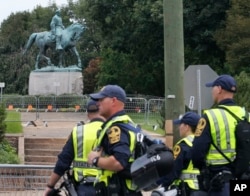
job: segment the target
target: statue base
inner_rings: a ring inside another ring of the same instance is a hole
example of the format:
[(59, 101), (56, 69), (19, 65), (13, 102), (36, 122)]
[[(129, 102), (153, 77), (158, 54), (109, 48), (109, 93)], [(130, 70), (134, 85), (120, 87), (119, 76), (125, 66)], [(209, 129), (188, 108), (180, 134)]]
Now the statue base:
[(81, 69), (80, 69), (75, 66), (74, 67), (60, 68), (53, 66), (48, 66), (48, 67), (40, 69), (35, 70), (30, 73), (29, 80), (29, 95), (50, 95), (73, 94), (82, 95), (83, 91), (83, 78)]

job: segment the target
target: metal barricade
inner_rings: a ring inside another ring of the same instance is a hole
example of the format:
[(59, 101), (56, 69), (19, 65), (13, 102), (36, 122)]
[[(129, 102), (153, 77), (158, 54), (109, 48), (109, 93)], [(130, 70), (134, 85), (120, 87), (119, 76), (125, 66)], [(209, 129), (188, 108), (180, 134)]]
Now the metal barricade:
[(164, 99), (150, 99), (148, 102), (147, 119), (147, 124), (152, 125), (156, 125), (161, 126), (161, 123), (165, 120), (162, 120), (164, 116), (163, 113), (165, 113), (164, 107), (165, 109), (165, 103)]
[[(17, 196), (23, 195), (26, 196), (32, 196), (30, 195), (38, 196), (42, 196), (46, 187), (46, 185), (51, 174), (53, 170), (54, 166), (42, 165), (29, 165), (9, 164), (0, 164), (0, 195)], [(63, 179), (59, 179), (61, 180), (57, 183), (56, 187), (59, 187), (62, 182)]]
[(140, 124), (144, 124), (146, 120), (147, 104), (147, 100), (143, 98), (127, 97), (125, 105), (125, 109), (126, 113), (130, 116), (135, 123)]
[[(39, 120), (44, 121), (52, 121), (59, 122), (63, 121), (67, 122), (72, 120), (71, 116), (76, 116), (77, 121), (81, 121), (82, 115), (72, 114), (78, 112), (86, 113), (86, 106), (89, 96), (85, 95), (64, 95), (56, 96), (52, 95), (44, 96), (30, 96), (8, 95), (4, 95), (3, 100), (5, 104), (8, 111), (18, 112), (22, 112), (22, 117), (21, 121), (23, 122)], [(164, 108), (164, 99), (147, 99), (139, 97), (134, 97), (130, 96), (132, 97), (127, 97), (125, 105), (125, 110), (135, 123), (140, 124), (144, 124), (162, 126), (161, 123), (164, 122), (162, 113)], [(64, 113), (65, 119), (61, 119), (60, 115), (54, 115), (52, 119), (48, 112), (59, 113)], [(16, 121), (16, 119), (8, 119), (5, 121)], [(24, 114), (24, 112), (25, 112), (30, 114)]]

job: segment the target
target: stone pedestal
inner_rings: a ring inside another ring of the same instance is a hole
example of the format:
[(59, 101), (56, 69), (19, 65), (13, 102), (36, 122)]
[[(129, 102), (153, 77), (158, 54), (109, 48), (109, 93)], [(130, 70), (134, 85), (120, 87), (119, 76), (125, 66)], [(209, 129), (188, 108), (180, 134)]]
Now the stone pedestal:
[(82, 95), (83, 91), (83, 78), (81, 69), (63, 68), (53, 68), (55, 67), (49, 68), (48, 67), (45, 69), (41, 69), (35, 70), (30, 73), (29, 82), (29, 95), (48, 95), (52, 94), (56, 95), (67, 94), (75, 94)]

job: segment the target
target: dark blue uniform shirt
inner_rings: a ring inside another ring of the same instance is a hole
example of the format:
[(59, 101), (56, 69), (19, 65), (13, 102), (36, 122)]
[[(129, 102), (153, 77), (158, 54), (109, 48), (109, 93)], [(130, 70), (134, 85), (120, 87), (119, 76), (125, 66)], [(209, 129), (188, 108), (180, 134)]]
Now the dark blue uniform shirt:
[(174, 162), (174, 167), (172, 171), (167, 175), (160, 179), (157, 183), (158, 184), (162, 184), (162, 186), (167, 188), (168, 187), (174, 182), (172, 181), (179, 179), (180, 176), (183, 169), (187, 169), (188, 166), (190, 161), (191, 161), (192, 155), (191, 157), (192, 150), (191, 152), (191, 147), (187, 145), (183, 140), (182, 142), (177, 145), (179, 145), (181, 150), (180, 152), (176, 158)]
[[(209, 148), (211, 144), (212, 139), (210, 129), (210, 125), (206, 114), (201, 117), (204, 118), (206, 122), (206, 124), (200, 136), (196, 137), (195, 138), (193, 142), (192, 155), (192, 159), (194, 167), (199, 169), (200, 171), (205, 165), (206, 167), (206, 156), (209, 150)], [(218, 105), (224, 105), (231, 106), (235, 105), (235, 102), (231, 99), (224, 99), (226, 100), (222, 100)], [(210, 169), (213, 171), (220, 171), (224, 169), (228, 169), (228, 165), (220, 165), (218, 166), (212, 166), (214, 167)]]
[[(107, 155), (113, 155), (116, 159), (123, 166), (125, 170), (130, 170), (130, 166), (129, 162), (128, 162), (131, 155), (130, 148), (130, 138), (128, 130), (118, 124), (122, 124), (122, 122), (121, 122), (110, 125), (110, 128), (114, 126), (118, 126), (121, 131), (120, 137), (119, 141), (112, 144), (109, 141), (108, 134), (106, 133), (102, 141), (101, 146), (103, 147), (104, 151)], [(103, 127), (105, 127), (106, 124), (115, 117), (118, 116), (126, 115), (125, 111), (120, 111), (109, 118), (102, 126)]]

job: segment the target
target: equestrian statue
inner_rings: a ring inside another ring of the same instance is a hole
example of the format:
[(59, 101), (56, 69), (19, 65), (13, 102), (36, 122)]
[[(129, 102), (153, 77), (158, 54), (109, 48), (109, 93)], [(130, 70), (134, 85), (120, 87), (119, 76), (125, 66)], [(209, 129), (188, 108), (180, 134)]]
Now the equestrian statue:
[(74, 23), (69, 26), (66, 28), (63, 27), (60, 10), (57, 10), (50, 23), (51, 31), (47, 31), (35, 33), (32, 33), (29, 38), (24, 48), (23, 54), (27, 54), (25, 53), (30, 49), (34, 42), (38, 46), (39, 50), (39, 52), (36, 58), (35, 69), (39, 69), (39, 63), (41, 59), (45, 59), (47, 61), (47, 65), (49, 66), (53, 66), (49, 57), (45, 55), (48, 48), (55, 49), (58, 51), (59, 55), (59, 60), (58, 65), (61, 69), (63, 67), (62, 63), (63, 55), (64, 51), (69, 51), (76, 55), (78, 61), (77, 63), (77, 67), (81, 68), (81, 60), (78, 52), (76, 48), (76, 44), (77, 42), (80, 38), (84, 30), (84, 26), (83, 25), (78, 23)]

